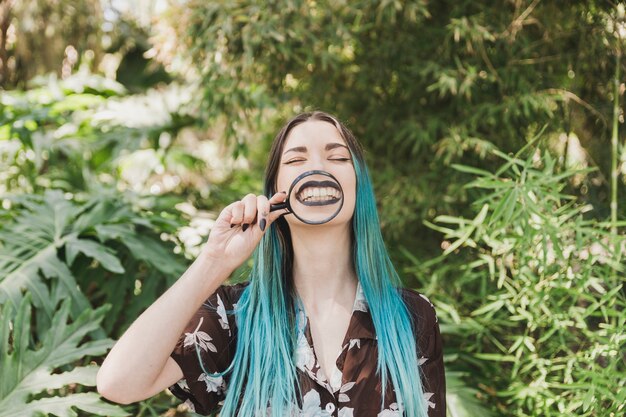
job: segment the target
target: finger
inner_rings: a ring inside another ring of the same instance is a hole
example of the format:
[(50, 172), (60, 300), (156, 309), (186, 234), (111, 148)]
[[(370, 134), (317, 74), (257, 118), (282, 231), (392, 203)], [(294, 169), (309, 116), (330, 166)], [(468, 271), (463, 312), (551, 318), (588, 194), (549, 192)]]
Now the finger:
[(243, 220), (244, 209), (244, 205), (242, 201), (238, 201), (233, 203), (228, 207), (231, 207), (230, 212), (231, 212), (231, 216), (229, 220), (231, 227), (237, 226), (242, 224)]
[(269, 200), (263, 195), (258, 195), (257, 198), (257, 215), (258, 223), (261, 233), (265, 231), (267, 224), (267, 218), (269, 214), (270, 206)]
[(285, 191), (281, 191), (283, 192), (278, 192), (273, 195), (269, 200), (269, 203), (271, 204), (275, 204), (286, 201), (287, 196), (287, 192)]
[(244, 206), (243, 220), (242, 229), (244, 231), (252, 224), (253, 224), (256, 218), (257, 214), (257, 196), (253, 194), (249, 194), (244, 197), (242, 201)]

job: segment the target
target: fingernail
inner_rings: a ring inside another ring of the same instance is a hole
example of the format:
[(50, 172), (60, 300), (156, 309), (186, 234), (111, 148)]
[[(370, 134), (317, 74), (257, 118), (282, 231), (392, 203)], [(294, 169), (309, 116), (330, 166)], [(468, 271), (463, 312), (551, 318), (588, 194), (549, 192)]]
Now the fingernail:
[(250, 224), (243, 224), (242, 228), (242, 232), (243, 230), (244, 232), (248, 229), (249, 225)]
[(260, 220), (259, 225), (260, 229), (263, 231), (265, 230), (266, 224), (266, 218), (265, 220), (264, 218)]
[(235, 226), (235, 224), (230, 224), (230, 228), (236, 227)]

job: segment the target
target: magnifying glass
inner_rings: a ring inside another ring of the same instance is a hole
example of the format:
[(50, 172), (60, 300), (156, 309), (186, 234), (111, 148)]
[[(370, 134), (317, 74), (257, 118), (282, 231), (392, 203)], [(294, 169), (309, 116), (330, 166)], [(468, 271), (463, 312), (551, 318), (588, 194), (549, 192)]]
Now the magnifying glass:
[(314, 225), (327, 223), (337, 216), (341, 210), (344, 202), (344, 195), (343, 190), (338, 180), (331, 174), (325, 171), (317, 170), (313, 170), (302, 173), (292, 183), (289, 189), (286, 201), (282, 203), (276, 204), (270, 206), (270, 211), (274, 211), (282, 209), (286, 209), (292, 214), (298, 219), (304, 223)]

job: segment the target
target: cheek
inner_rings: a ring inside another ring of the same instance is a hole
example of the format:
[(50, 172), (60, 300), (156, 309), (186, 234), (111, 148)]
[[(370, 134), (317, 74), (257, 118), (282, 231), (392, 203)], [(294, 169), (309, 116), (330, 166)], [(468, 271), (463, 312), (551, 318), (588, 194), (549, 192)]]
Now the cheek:
[(357, 184), (356, 179), (354, 172), (351, 172), (351, 175), (347, 176), (345, 184), (346, 184), (347, 192), (351, 197), (355, 199), (356, 197), (356, 188)]
[(356, 178), (352, 175), (353, 176), (348, 176), (342, 181), (342, 185), (344, 190), (344, 204), (348, 205), (350, 208), (354, 207), (356, 200)]
[(290, 183), (285, 172), (281, 170), (278, 174), (277, 176), (276, 183), (276, 191), (279, 192), (284, 191), (288, 191), (290, 184)]
[(287, 184), (284, 180), (282, 181), (279, 179), (277, 182), (276, 190), (277, 192), (281, 192), (283, 191), (287, 192), (289, 188), (289, 184)]

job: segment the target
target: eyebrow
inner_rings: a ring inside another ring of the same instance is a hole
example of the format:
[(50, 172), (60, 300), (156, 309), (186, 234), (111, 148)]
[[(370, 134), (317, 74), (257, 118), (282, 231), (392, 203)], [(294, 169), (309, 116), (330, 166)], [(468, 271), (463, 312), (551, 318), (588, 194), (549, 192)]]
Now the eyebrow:
[[(330, 143), (326, 144), (325, 149), (327, 151), (335, 149), (341, 147), (348, 149), (349, 149), (347, 146), (340, 143)], [(304, 146), (301, 146), (297, 147), (291, 148), (284, 152), (283, 155), (287, 154), (289, 152), (303, 152), (301, 153), (307, 152), (307, 148)]]

